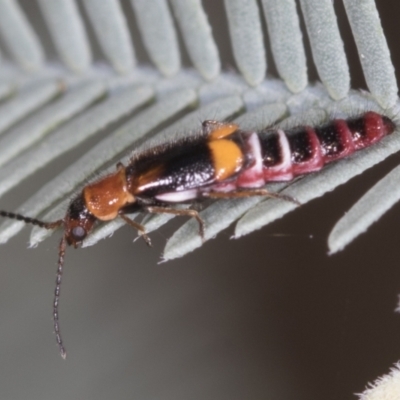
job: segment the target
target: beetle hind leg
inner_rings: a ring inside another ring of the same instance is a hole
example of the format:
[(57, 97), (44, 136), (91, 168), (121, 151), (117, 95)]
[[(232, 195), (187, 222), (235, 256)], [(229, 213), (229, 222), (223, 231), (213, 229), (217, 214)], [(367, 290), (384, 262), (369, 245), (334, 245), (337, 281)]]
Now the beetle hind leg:
[(281, 193), (271, 192), (266, 189), (246, 189), (244, 190), (239, 190), (228, 192), (224, 192), (210, 191), (202, 193), (202, 197), (214, 199), (223, 199), (242, 198), (256, 196), (262, 196), (279, 199), (293, 203), (299, 206), (301, 203), (296, 199), (290, 196)]
[(179, 216), (186, 216), (191, 217), (196, 219), (199, 225), (199, 234), (203, 242), (205, 241), (205, 225), (199, 214), (196, 210), (188, 209), (177, 209), (165, 207), (160, 207), (148, 206), (150, 207), (146, 207), (146, 210), (151, 213), (158, 214), (171, 214)]

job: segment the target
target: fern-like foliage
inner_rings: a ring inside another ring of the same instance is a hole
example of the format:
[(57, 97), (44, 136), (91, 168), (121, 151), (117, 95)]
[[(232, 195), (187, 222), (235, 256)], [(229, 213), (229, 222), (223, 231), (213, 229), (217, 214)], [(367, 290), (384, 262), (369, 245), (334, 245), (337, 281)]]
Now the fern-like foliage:
[[(0, 28), (10, 55), (27, 73), (5, 59), (0, 70), (1, 94), (6, 99), (0, 109), (0, 129), (4, 133), (0, 139), (0, 195), (4, 194), (55, 158), (139, 108), (141, 112), (101, 142), (96, 147), (26, 201), (17, 211), (35, 217), (49, 219), (62, 217), (69, 194), (77, 190), (94, 171), (106, 171), (112, 160), (120, 157), (140, 139), (183, 111), (185, 116), (158, 134), (161, 140), (171, 140), (175, 133), (197, 131), (200, 120), (207, 118), (226, 119), (243, 114), (237, 121), (245, 128), (260, 129), (278, 122), (285, 127), (306, 123), (320, 123), (338, 114), (346, 116), (372, 108), (396, 115), (397, 89), (394, 71), (374, 1), (344, 1), (371, 95), (351, 92), (349, 70), (333, 6), (329, 0), (316, 2), (302, 1), (301, 5), (315, 65), (323, 85), (308, 84), (306, 59), (298, 12), (294, 1), (264, 0), (261, 10), (255, 0), (226, 1), (225, 5), (234, 57), (241, 74), (221, 72), (218, 50), (207, 16), (199, 0), (184, 1), (174, 0), (169, 7), (165, 0), (157, 0), (157, 6), (151, 2), (136, 0), (131, 2), (145, 48), (156, 69), (138, 66), (127, 20), (119, 3), (113, 0), (98, 1), (84, 0), (83, 5), (109, 66), (92, 62), (91, 46), (81, 12), (73, 0), (39, 1), (40, 8), (62, 65), (45, 61), (43, 48), (27, 16), (15, 0), (0, 3)], [(293, 210), (293, 204), (257, 198), (217, 202), (201, 212), (207, 226), (206, 238), (214, 237), (219, 231), (236, 221), (235, 238), (249, 233)], [(280, 189), (304, 203), (330, 190), (398, 150), (400, 145), (396, 134), (380, 145), (291, 185), (280, 185)], [(392, 190), (391, 200), (371, 209), (370, 193), (337, 225), (329, 240), (331, 251), (338, 251), (365, 229), (399, 198)], [(189, 221), (171, 237), (164, 253), (165, 260), (178, 257), (201, 245), (193, 222)], [(261, 24), (265, 16), (271, 48), (281, 81), (266, 78), (267, 66), (265, 45)], [(22, 222), (8, 221), (0, 225), (0, 241), (4, 243), (23, 227)], [(91, 245), (122, 225), (119, 220), (99, 228), (84, 244)], [(177, 28), (181, 31), (186, 49), (195, 69), (182, 68)], [(160, 226), (170, 218), (153, 216), (146, 219), (145, 227), (150, 230)], [(47, 234), (34, 228), (30, 244), (37, 245)], [(221, 216), (220, 209), (229, 210)], [(174, 13), (178, 27), (173, 22)]]
[[(201, 120), (212, 118), (221, 120), (234, 118), (244, 129), (261, 129), (271, 125), (289, 127), (301, 124), (320, 124), (335, 116), (347, 117), (371, 109), (397, 117), (397, 82), (374, 0), (343, 0), (357, 48), (369, 93), (351, 91), (349, 67), (332, 0), (299, 0), (306, 31), (301, 30), (299, 8), (293, 0), (225, 0), (224, 5), (237, 72), (221, 71), (222, 59), (207, 15), (200, 0), (134, 0), (124, 2), (124, 9), (117, 0), (83, 0), (81, 9), (74, 0), (38, 0), (38, 7), (57, 54), (56, 59), (48, 60), (41, 37), (35, 33), (37, 26), (16, 0), (0, 0), (0, 35), (6, 48), (1, 57), (0, 76), (0, 197), (22, 183), (32, 174), (66, 152), (113, 124), (112, 132), (62, 173), (44, 186), (17, 208), (18, 213), (47, 220), (62, 218), (71, 194), (80, 188), (93, 174), (114, 169), (115, 159), (129, 160), (128, 150), (140, 151), (146, 136), (156, 133), (152, 140), (156, 143), (195, 133)], [(293, 183), (268, 185), (269, 190), (285, 193), (305, 203), (331, 190), (400, 149), (400, 135), (395, 133), (377, 145)], [(235, 237), (243, 236), (281, 217), (296, 208), (292, 203), (272, 199), (248, 198), (214, 202), (200, 213), (206, 224), (206, 240), (211, 238), (235, 222)], [(395, 169), (366, 194), (336, 225), (329, 239), (330, 252), (337, 252), (364, 231), (399, 199), (399, 170)], [(164, 254), (166, 260), (182, 256), (202, 245), (195, 221), (188, 221), (179, 228), (168, 241)], [(83, 244), (89, 246), (109, 235), (124, 224), (116, 220), (99, 226)], [(25, 226), (19, 221), (5, 221), (0, 226), (0, 242), (5, 243)], [(150, 232), (165, 224), (172, 216), (145, 216), (144, 226)], [(33, 228), (30, 245), (36, 245), (49, 235), (49, 231)], [(268, 77), (267, 45), (270, 49), (279, 77)], [(313, 84), (308, 81), (307, 62), (315, 65), (321, 83)], [(140, 37), (131, 37), (132, 21), (128, 18), (125, 7), (133, 11)], [(103, 53), (103, 60), (93, 62), (98, 56), (88, 35), (89, 29)], [(135, 47), (139, 41), (152, 65), (144, 64)], [(308, 36), (313, 60), (307, 60), (303, 39)], [(190, 58), (191, 67), (182, 67), (182, 51)], [(376, 200), (381, 192), (389, 193), (384, 202)], [(269, 42), (264, 37), (262, 25), (267, 26)]]

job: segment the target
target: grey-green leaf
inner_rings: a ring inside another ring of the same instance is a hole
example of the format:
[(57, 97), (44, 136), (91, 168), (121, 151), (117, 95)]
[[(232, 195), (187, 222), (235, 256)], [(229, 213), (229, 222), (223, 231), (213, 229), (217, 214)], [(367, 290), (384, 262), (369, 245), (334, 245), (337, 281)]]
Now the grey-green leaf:
[(81, 17), (75, 0), (38, 0), (43, 15), (51, 35), (60, 57), (63, 61), (72, 71), (80, 73), (88, 69), (91, 62), (91, 52), (90, 47), (83, 22)]
[(339, 32), (336, 16), (333, 8), (333, 4), (331, 0), (300, 0), (301, 5), (311, 46), (314, 62), (318, 71), (321, 80), (332, 97), (337, 100), (345, 97), (350, 89), (350, 79), (349, 70), (346, 57), (344, 50), (344, 45)]
[(180, 67), (180, 56), (175, 26), (174, 26), (171, 14), (166, 0), (153, 0), (150, 2), (147, 0), (130, 0), (135, 11), (137, 24), (141, 32), (143, 41), (146, 48), (151, 59), (158, 69), (166, 76), (172, 76), (176, 74)]
[(369, 89), (381, 106), (386, 109), (394, 106), (398, 100), (398, 89), (393, 65), (391, 59), (386, 39), (384, 35), (379, 16), (374, 0), (343, 0), (357, 46), (366, 81)]
[(230, 33), (235, 60), (239, 70), (250, 85), (255, 86), (262, 82), (265, 76), (267, 66), (266, 55), (264, 45), (264, 39), (261, 26), (260, 11), (256, 0), (224, 0), (228, 20)]
[(117, 72), (125, 74), (131, 71), (136, 63), (135, 55), (132, 41), (130, 35), (125, 16), (122, 10), (120, 3), (116, 0), (85, 0), (83, 2), (90, 20), (95, 31), (99, 42), (105, 54)]

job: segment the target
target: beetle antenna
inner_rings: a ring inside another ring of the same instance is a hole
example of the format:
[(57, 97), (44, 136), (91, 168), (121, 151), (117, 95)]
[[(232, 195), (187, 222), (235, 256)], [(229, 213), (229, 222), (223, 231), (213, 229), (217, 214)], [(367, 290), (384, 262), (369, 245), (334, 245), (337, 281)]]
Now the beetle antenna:
[[(56, 279), (56, 285), (54, 294), (53, 309), (53, 313), (54, 329), (56, 336), (56, 338), (62, 358), (66, 359), (66, 352), (62, 340), (59, 323), (59, 319), (58, 310), (60, 294), (60, 289), (63, 271), (64, 260), (66, 247), (66, 239), (64, 234), (59, 245), (59, 252), (58, 265)], [(25, 223), (35, 225), (45, 229), (54, 229), (58, 227), (64, 223), (63, 219), (52, 222), (46, 222), (33, 218), (28, 217), (23, 215), (11, 212), (0, 210), (0, 216), (6, 218), (13, 219), (25, 222)]]
[(54, 222), (45, 222), (37, 219), (24, 216), (23, 215), (11, 212), (0, 210), (0, 216), (5, 218), (14, 219), (20, 221), (22, 221), (28, 224), (32, 224), (46, 229), (52, 229), (56, 228), (61, 225), (64, 221), (62, 220), (58, 220)]
[[(56, 279), (56, 284), (54, 296), (53, 307), (53, 313), (54, 329), (61, 356), (65, 359), (66, 357), (66, 352), (62, 342), (59, 323), (58, 309), (60, 293), (60, 289), (62, 277), (64, 261), (65, 252), (66, 248), (66, 239), (64, 234), (59, 245), (59, 252), (58, 265)], [(0, 210), (0, 216), (5, 218), (14, 219), (20, 221), (47, 229), (54, 229), (58, 227), (64, 223), (63, 219), (52, 222), (45, 222), (37, 219), (24, 216), (16, 213)]]
[(56, 283), (54, 295), (53, 308), (53, 313), (54, 329), (57, 343), (59, 347), (60, 354), (64, 360), (66, 358), (66, 351), (64, 347), (61, 335), (60, 327), (59, 322), (59, 311), (58, 313), (60, 294), (60, 290), (62, 278), (64, 261), (66, 246), (66, 239), (64, 234), (60, 242), (59, 248), (59, 252), (58, 265), (56, 277)]

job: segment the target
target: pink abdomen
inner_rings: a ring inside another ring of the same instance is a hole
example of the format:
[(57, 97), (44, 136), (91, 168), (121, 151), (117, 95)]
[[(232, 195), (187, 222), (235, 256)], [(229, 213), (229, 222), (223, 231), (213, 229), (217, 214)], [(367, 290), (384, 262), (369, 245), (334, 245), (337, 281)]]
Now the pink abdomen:
[(335, 119), (326, 124), (319, 127), (301, 126), (286, 130), (266, 130), (258, 134), (261, 146), (261, 156), (263, 160), (263, 173), (265, 182), (289, 180), (298, 175), (319, 170), (323, 165), (332, 161), (346, 157), (355, 151), (371, 145), (394, 131), (396, 126), (392, 120), (375, 112), (371, 111), (356, 118), (346, 120), (340, 119)]

